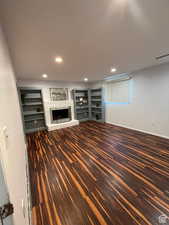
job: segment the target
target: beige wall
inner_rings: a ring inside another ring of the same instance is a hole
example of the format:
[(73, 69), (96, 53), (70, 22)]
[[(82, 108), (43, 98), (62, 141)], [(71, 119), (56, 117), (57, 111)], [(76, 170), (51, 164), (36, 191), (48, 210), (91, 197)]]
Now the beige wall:
[[(120, 104), (106, 104), (106, 122), (107, 122), (123, 126), (148, 132), (162, 136), (169, 137), (169, 64), (162, 64), (164, 65), (155, 66), (132, 74), (133, 77), (131, 81), (132, 82), (131, 89), (132, 87), (131, 103), (126, 105)], [(94, 87), (99, 86), (103, 86), (103, 83), (94, 83), (92, 86)]]
[[(13, 69), (8, 52), (1, 27), (0, 28), (0, 136), (0, 146), (2, 153), (1, 158), (5, 165), (5, 171), (7, 179), (7, 188), (9, 192), (11, 202), (14, 204), (14, 213), (13, 217), (14, 225), (28, 225), (28, 217), (26, 211), (26, 218), (24, 218), (22, 208), (22, 200), (24, 200), (27, 206), (27, 197), (26, 174), (26, 146), (25, 146), (23, 130), (21, 121), (21, 117), (16, 86), (15, 78)], [(1, 196), (4, 193), (0, 193)], [(6, 131), (4, 130), (6, 126)], [(4, 137), (7, 135), (9, 137)]]

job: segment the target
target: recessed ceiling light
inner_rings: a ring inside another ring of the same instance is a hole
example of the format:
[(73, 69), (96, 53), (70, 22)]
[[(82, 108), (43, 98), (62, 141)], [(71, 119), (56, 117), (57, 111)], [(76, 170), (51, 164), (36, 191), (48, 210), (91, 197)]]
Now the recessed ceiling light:
[(84, 78), (84, 81), (87, 82), (88, 80), (88, 78)]
[(117, 69), (115, 68), (111, 68), (111, 72), (113, 73), (117, 71)]
[(63, 59), (60, 57), (56, 57), (55, 60), (55, 62), (59, 64), (63, 62)]
[(47, 78), (49, 76), (47, 74), (43, 74), (42, 76), (43, 78)]

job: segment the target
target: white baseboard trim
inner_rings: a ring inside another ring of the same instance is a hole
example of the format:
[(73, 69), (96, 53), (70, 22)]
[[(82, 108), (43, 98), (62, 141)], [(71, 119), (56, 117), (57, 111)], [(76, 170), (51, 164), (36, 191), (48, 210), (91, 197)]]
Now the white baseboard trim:
[(122, 124), (114, 123), (107, 121), (105, 122), (116, 126), (122, 127), (133, 130), (138, 131), (143, 133), (148, 134), (155, 136), (161, 137), (162, 138), (169, 139), (169, 137), (167, 136), (162, 135), (155, 133), (150, 132), (143, 130), (138, 129), (123, 125)]

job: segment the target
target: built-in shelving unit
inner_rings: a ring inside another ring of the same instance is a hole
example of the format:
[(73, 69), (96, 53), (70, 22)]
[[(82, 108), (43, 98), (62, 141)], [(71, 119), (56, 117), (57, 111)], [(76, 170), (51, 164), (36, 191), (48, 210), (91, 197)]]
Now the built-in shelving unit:
[(102, 88), (98, 88), (96, 89), (85, 89), (75, 90), (73, 91), (74, 95), (75, 116), (75, 118), (81, 122), (83, 121), (90, 120), (94, 120), (102, 122), (104, 122), (104, 111), (103, 96), (103, 92)]
[(44, 110), (43, 104), (42, 93), (40, 89), (25, 88), (21, 88), (19, 89), (20, 93), (21, 107), (22, 109), (23, 119), (25, 131), (25, 133), (29, 133), (41, 130), (46, 129), (45, 119)]
[(77, 90), (78, 89), (74, 90), (73, 91), (74, 98), (75, 114), (75, 118), (80, 121), (90, 120), (89, 119), (90, 115), (89, 106), (89, 90), (87, 89), (81, 89)]
[(104, 103), (103, 94), (103, 90), (102, 88), (99, 88), (95, 89), (90, 89), (90, 101), (91, 115), (91, 119), (94, 120), (102, 122), (104, 122)]

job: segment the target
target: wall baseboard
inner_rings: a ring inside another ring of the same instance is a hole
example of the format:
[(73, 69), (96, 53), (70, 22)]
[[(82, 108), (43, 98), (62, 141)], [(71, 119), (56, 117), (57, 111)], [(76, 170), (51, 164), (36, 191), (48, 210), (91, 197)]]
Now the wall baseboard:
[(143, 130), (138, 129), (123, 125), (122, 124), (114, 123), (107, 121), (105, 122), (116, 126), (117, 126), (129, 129), (136, 131), (137, 131), (147, 134), (160, 137), (162, 138), (169, 139), (169, 137), (167, 136), (162, 135), (155, 133), (150, 132)]

